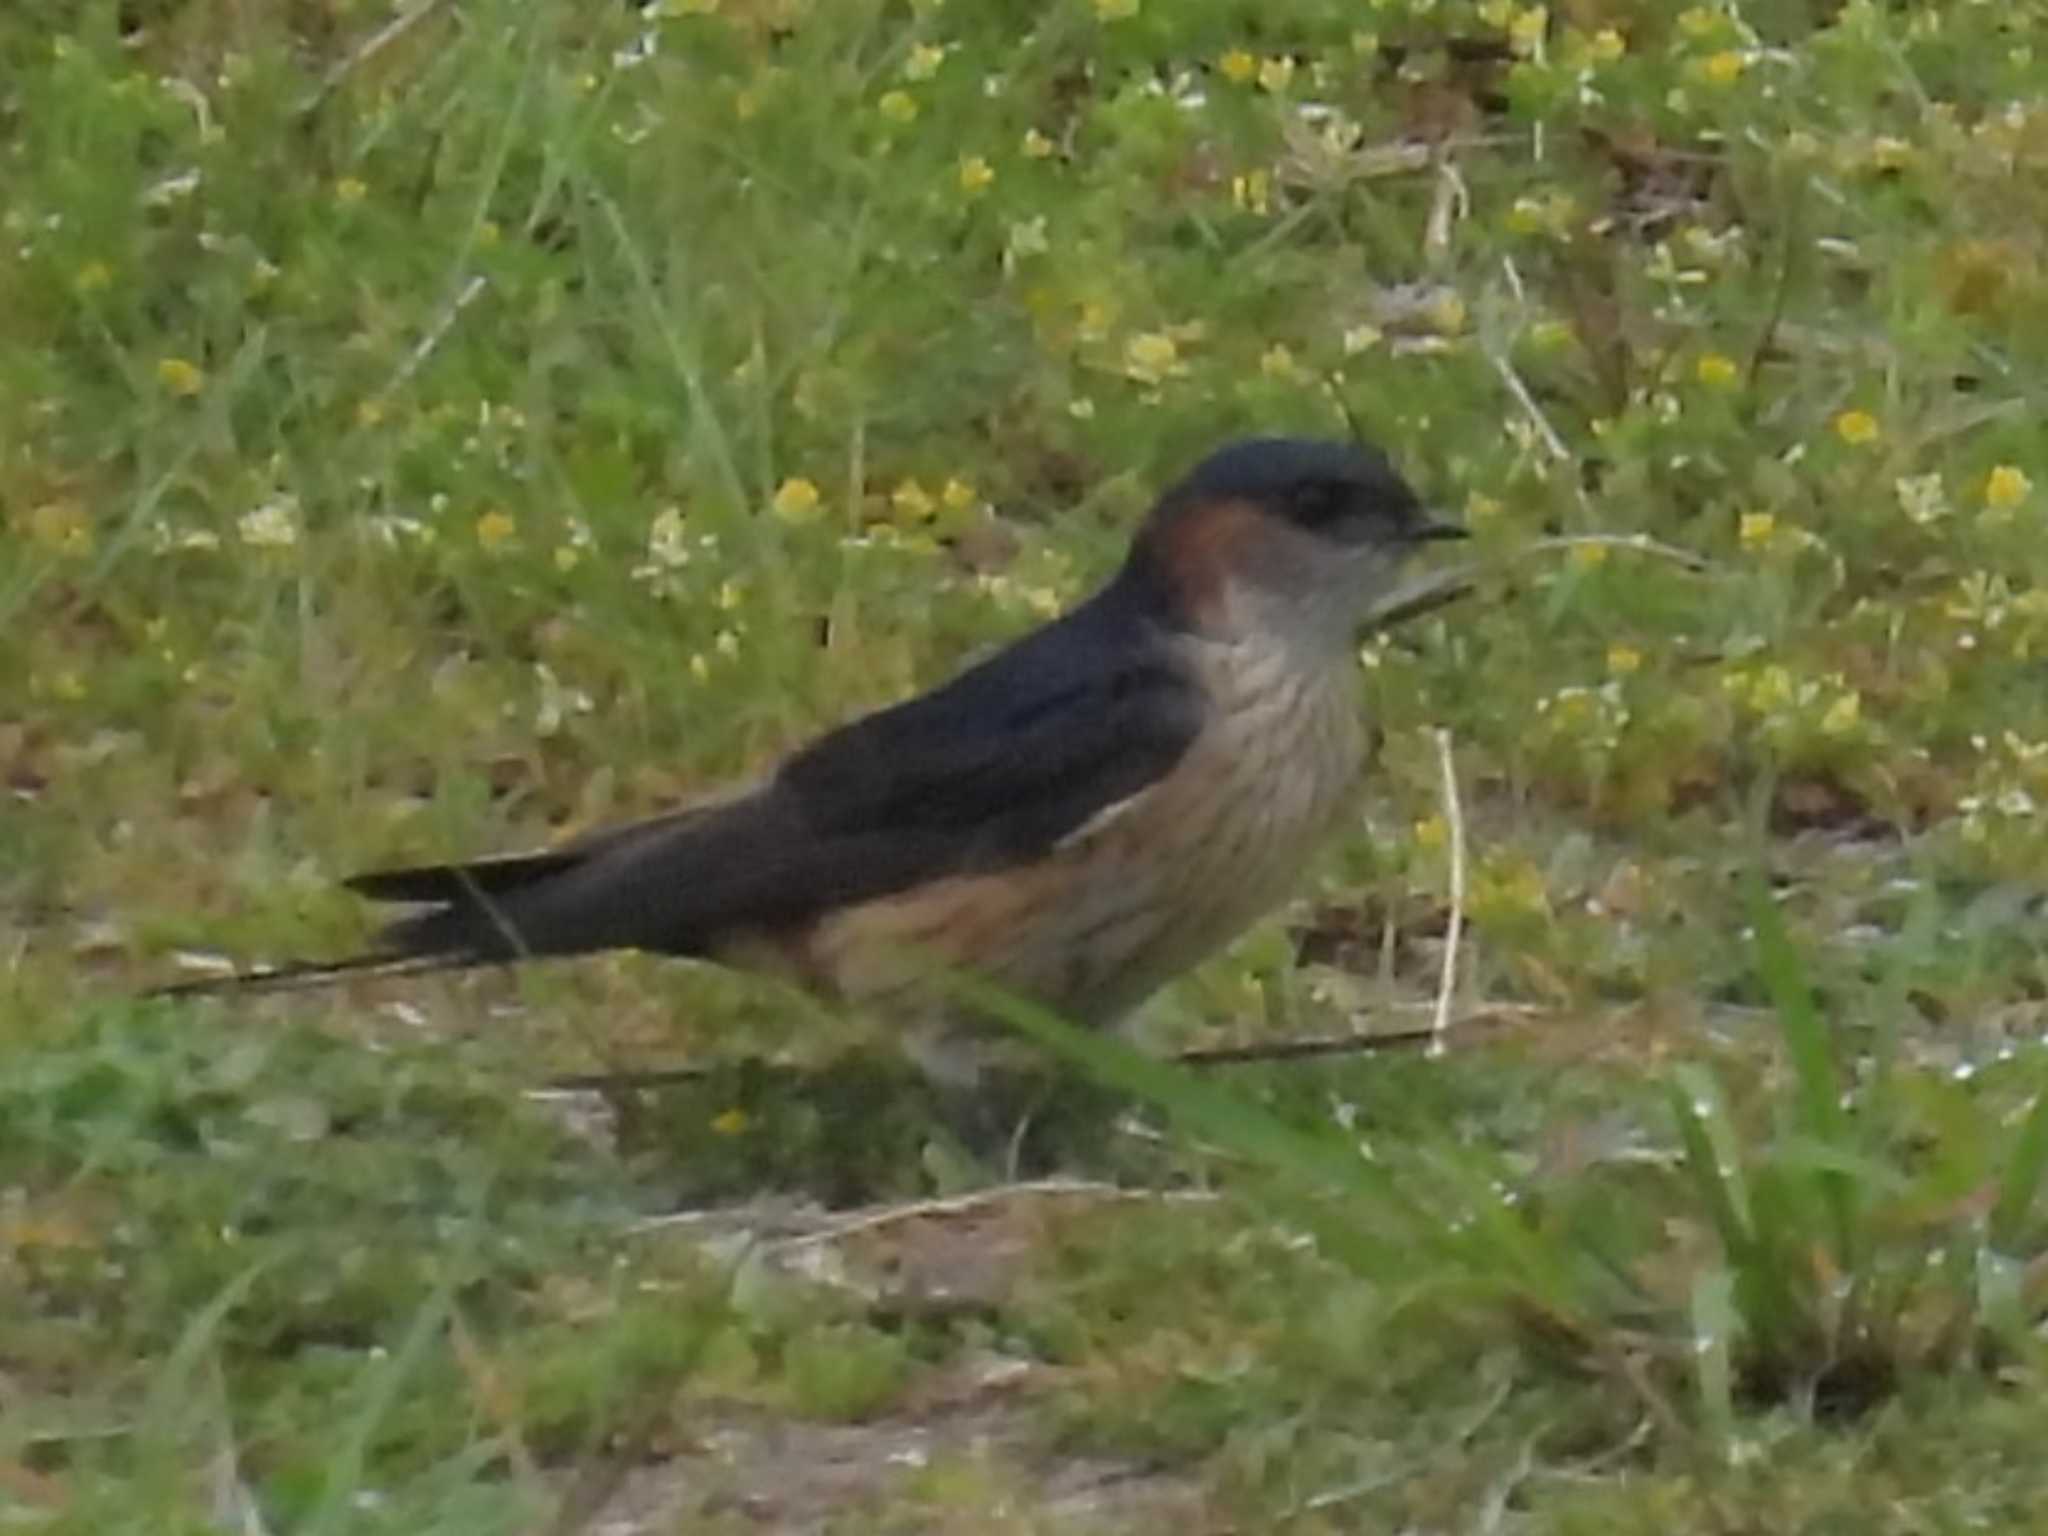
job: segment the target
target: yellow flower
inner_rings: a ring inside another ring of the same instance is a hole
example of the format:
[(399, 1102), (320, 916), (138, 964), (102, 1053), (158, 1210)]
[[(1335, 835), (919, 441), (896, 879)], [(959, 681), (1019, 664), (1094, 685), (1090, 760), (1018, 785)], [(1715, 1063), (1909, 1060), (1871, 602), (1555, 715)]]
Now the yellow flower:
[(510, 515), (499, 509), (492, 509), (479, 516), (475, 525), (475, 534), (479, 545), (487, 551), (499, 548), (511, 539), (517, 531), (517, 524)]
[(1261, 370), (1267, 377), (1291, 380), (1299, 378), (1301, 371), (1291, 351), (1286, 345), (1277, 343), (1267, 349), (1261, 360)]
[(49, 549), (70, 553), (83, 553), (91, 548), (93, 531), (83, 503), (67, 499), (37, 505), (28, 514), (28, 532), (33, 540)]
[(1773, 514), (1767, 512), (1743, 513), (1739, 521), (1738, 533), (1739, 541), (1743, 548), (1754, 550), (1769, 546), (1775, 535), (1776, 522)]
[(577, 548), (571, 545), (558, 545), (553, 554), (553, 560), (558, 570), (566, 573), (571, 570), (580, 562), (581, 554)]
[(907, 92), (900, 90), (890, 90), (878, 100), (878, 110), (884, 118), (899, 124), (907, 124), (915, 120), (919, 110), (915, 99)]
[(1419, 848), (1434, 850), (1444, 846), (1448, 838), (1448, 826), (1441, 815), (1432, 815), (1416, 822), (1413, 828), (1413, 838)]
[(1462, 332), (1468, 319), (1467, 305), (1455, 290), (1445, 288), (1432, 298), (1426, 308), (1425, 313), (1437, 334), (1449, 336)]
[(1869, 412), (1859, 409), (1850, 409), (1839, 413), (1833, 420), (1833, 430), (1846, 443), (1858, 446), (1867, 445), (1876, 441), (1880, 435), (1879, 421)]
[(1710, 387), (1719, 388), (1730, 388), (1738, 381), (1739, 371), (1735, 361), (1724, 355), (1714, 351), (1701, 355), (1696, 364), (1695, 373), (1699, 382)]
[(1508, 25), (1510, 46), (1517, 54), (1532, 55), (1540, 48), (1548, 30), (1549, 16), (1547, 7), (1538, 5), (1518, 11)]
[(1625, 676), (1637, 672), (1641, 667), (1643, 658), (1640, 651), (1624, 643), (1614, 643), (1609, 646), (1606, 657), (1608, 671), (1618, 676)]
[(1360, 324), (1349, 327), (1342, 333), (1341, 342), (1342, 350), (1346, 356), (1354, 356), (1371, 348), (1381, 340), (1383, 334), (1378, 327), (1368, 324)]
[(1823, 733), (1833, 735), (1845, 734), (1855, 729), (1860, 719), (1860, 696), (1854, 689), (1840, 694), (1830, 705), (1823, 715), (1819, 726)]
[(949, 477), (940, 493), (941, 499), (947, 509), (956, 512), (964, 511), (976, 504), (977, 492), (972, 484), (957, 477)]
[(105, 261), (91, 261), (81, 268), (74, 279), (74, 287), (81, 294), (102, 291), (111, 285), (113, 275), (111, 267)]
[(906, 479), (897, 486), (890, 496), (891, 508), (898, 518), (907, 521), (922, 521), (931, 517), (935, 510), (935, 501), (916, 479)]
[(1702, 60), (1699, 67), (1700, 75), (1713, 85), (1728, 85), (1738, 79), (1746, 69), (1747, 61), (1744, 55), (1736, 50), (1721, 50)]
[(784, 521), (793, 525), (801, 525), (815, 520), (821, 507), (821, 496), (815, 484), (807, 478), (793, 477), (784, 480), (774, 494), (771, 504), (773, 512)]
[(1284, 91), (1292, 79), (1296, 66), (1293, 58), (1276, 54), (1261, 61), (1258, 66), (1257, 75), (1260, 87), (1272, 94)]
[(1570, 553), (1573, 563), (1584, 569), (1594, 569), (1604, 564), (1608, 557), (1609, 551), (1607, 545), (1595, 543), (1574, 545)]
[(995, 179), (995, 172), (986, 159), (978, 154), (962, 157), (959, 165), (958, 178), (961, 190), (969, 196), (976, 196), (984, 192)]
[(1127, 19), (1137, 14), (1140, 9), (1140, 0), (1094, 0), (1094, 7), (1099, 18), (1106, 20), (1116, 20)]
[(188, 398), (199, 394), (206, 386), (206, 374), (198, 366), (183, 358), (169, 357), (159, 361), (156, 371), (159, 383), (170, 393), (181, 398)]
[(944, 62), (947, 50), (939, 45), (919, 43), (911, 48), (902, 70), (903, 78), (912, 81), (925, 81), (935, 75)]
[(1695, 6), (1681, 13), (1677, 19), (1680, 30), (1693, 40), (1701, 40), (1712, 35), (1720, 29), (1724, 19), (1719, 10), (1705, 6)]
[(1232, 48), (1222, 55), (1218, 62), (1218, 69), (1225, 79), (1234, 84), (1243, 85), (1255, 77), (1258, 72), (1258, 62), (1252, 54), (1240, 48)]
[(1240, 209), (1262, 216), (1268, 213), (1270, 208), (1270, 173), (1263, 169), (1256, 169), (1245, 174), (1234, 176), (1231, 181), (1232, 203)]
[(1050, 158), (1057, 148), (1051, 139), (1034, 127), (1026, 131), (1021, 142), (1021, 151), (1027, 158), (1036, 159)]
[(1986, 479), (1983, 494), (1986, 505), (1997, 508), (2012, 509), (2022, 503), (2032, 491), (2032, 482), (2023, 470), (2014, 465), (2000, 464), (1992, 469)]
[(347, 176), (338, 180), (335, 185), (335, 193), (338, 200), (345, 205), (352, 205), (360, 202), (366, 197), (368, 190), (367, 182), (357, 177)]
[(1598, 31), (1591, 40), (1590, 49), (1593, 58), (1601, 62), (1613, 62), (1623, 57), (1627, 50), (1626, 40), (1618, 30), (1612, 27), (1606, 27)]
[(750, 1123), (749, 1118), (744, 1109), (736, 1106), (727, 1109), (710, 1120), (709, 1127), (715, 1134), (728, 1137), (737, 1135), (745, 1131)]
[(1870, 145), (1871, 164), (1882, 170), (1899, 170), (1908, 165), (1914, 156), (1912, 146), (1904, 140), (1891, 136), (1878, 136)]
[(1124, 371), (1127, 376), (1147, 384), (1158, 384), (1168, 377), (1186, 373), (1186, 366), (1180, 359), (1177, 344), (1171, 336), (1160, 332), (1145, 332), (1133, 336), (1127, 341), (1124, 351)]

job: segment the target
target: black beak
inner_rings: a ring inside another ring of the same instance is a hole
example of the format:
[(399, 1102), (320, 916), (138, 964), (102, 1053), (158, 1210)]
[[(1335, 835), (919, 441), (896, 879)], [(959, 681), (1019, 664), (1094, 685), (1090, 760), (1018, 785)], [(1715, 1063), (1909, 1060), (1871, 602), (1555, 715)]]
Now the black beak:
[(1434, 542), (1460, 540), (1470, 537), (1470, 531), (1465, 526), (1424, 514), (1409, 530), (1408, 537), (1411, 542)]

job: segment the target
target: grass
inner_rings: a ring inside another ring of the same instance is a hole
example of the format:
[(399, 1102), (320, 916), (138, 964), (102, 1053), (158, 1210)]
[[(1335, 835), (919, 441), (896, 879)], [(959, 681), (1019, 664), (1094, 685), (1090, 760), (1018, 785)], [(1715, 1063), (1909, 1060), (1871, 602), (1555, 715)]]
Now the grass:
[[(382, 4), (28, 0), (0, 24), (0, 780), (0, 1512), (42, 1531), (737, 1529), (1507, 1529), (1556, 1532), (2022, 1528), (2042, 1502), (2043, 859), (2048, 363), (2048, 6), (1916, 5), (1088, 4), (438, 4), (390, 33)], [(345, 950), (365, 920), (332, 877), (377, 863), (519, 846), (710, 786), (1036, 622), (1105, 571), (1151, 490), (1223, 436), (1353, 422), (1474, 529), (1483, 593), (1365, 651), (1359, 699), (1385, 736), (1359, 823), (1290, 912), (1162, 1000), (1160, 1041), (1218, 1045), (1337, 1030), (1429, 1001), (1450, 883), (1434, 734), (1453, 736), (1469, 847), (1461, 1003), (1520, 1009), (1447, 1053), (1178, 1073), (1022, 1013), (1016, 1027), (1195, 1134), (1160, 1145), (1075, 1129), (1069, 1160), (1176, 1196), (970, 1195), (842, 1228), (778, 1190), (849, 1202), (958, 1192), (920, 1090), (866, 1034), (757, 981), (627, 959), (235, 1006), (136, 1003), (189, 950), (256, 960)], [(565, 1102), (526, 1094), (553, 1075), (691, 1062), (700, 1080)], [(1602, 544), (1534, 552), (1544, 535), (1642, 534), (1705, 557), (1705, 569)]]

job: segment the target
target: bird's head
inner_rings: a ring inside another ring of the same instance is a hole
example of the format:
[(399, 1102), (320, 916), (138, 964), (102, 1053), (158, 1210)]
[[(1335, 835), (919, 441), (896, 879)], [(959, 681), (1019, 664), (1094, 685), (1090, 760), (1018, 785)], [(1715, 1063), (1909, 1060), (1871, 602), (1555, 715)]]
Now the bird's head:
[(1434, 519), (1381, 452), (1369, 445), (1294, 438), (1258, 438), (1231, 444), (1209, 456), (1159, 500), (1134, 541), (1129, 568), (1157, 592), (1178, 626), (1201, 631), (1228, 631), (1254, 625), (1313, 643), (1347, 646), (1358, 624), (1394, 586), (1405, 558), (1421, 543), (1464, 536), (1463, 528)]

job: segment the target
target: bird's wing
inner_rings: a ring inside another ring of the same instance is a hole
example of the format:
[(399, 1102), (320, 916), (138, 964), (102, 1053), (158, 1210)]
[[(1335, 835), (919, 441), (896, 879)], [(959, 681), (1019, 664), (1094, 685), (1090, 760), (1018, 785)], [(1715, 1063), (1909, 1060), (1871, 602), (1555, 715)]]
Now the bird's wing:
[(1162, 641), (1102, 629), (1081, 611), (922, 697), (850, 723), (788, 760), (772, 780), (731, 800), (616, 829), (539, 854), (364, 875), (349, 884), (371, 897), (432, 904), (384, 930), (385, 947), (400, 954), (462, 953), (474, 960), (631, 947), (686, 954), (707, 952), (736, 934), (776, 932), (835, 909), (954, 874), (1030, 862), (1100, 811), (1142, 791), (1172, 769), (1202, 727), (1204, 696)]

